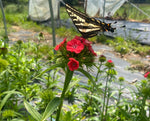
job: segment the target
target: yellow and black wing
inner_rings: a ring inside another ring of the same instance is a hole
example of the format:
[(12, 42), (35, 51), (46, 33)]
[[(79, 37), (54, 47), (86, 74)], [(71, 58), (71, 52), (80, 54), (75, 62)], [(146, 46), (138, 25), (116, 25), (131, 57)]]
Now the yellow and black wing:
[(80, 33), (81, 33), (84, 38), (89, 38), (97, 35), (99, 31), (109, 31), (114, 32), (114, 28), (111, 27), (111, 24), (107, 24), (103, 22), (101, 22), (101, 21), (94, 18), (90, 18), (90, 17), (74, 8), (67, 4), (66, 5), (65, 3), (66, 9), (74, 24), (77, 28)]

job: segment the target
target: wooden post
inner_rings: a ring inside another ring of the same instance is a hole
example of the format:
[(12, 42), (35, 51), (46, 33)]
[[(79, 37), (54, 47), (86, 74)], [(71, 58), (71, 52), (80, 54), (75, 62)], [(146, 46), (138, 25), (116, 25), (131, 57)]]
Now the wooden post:
[(7, 27), (6, 20), (3, 7), (2, 1), (0, 0), (0, 5), (2, 12), (3, 20), (5, 31), (5, 38), (6, 40), (4, 42), (4, 47), (6, 47), (6, 43), (8, 43), (9, 39), (8, 40)]
[[(50, 15), (51, 19), (52, 30), (53, 42), (53, 47), (57, 46), (56, 45), (55, 32), (55, 25), (54, 20), (53, 11), (52, 0), (48, 0), (49, 2), (50, 13), (51, 17)], [(56, 51), (54, 49), (54, 54), (56, 54)]]

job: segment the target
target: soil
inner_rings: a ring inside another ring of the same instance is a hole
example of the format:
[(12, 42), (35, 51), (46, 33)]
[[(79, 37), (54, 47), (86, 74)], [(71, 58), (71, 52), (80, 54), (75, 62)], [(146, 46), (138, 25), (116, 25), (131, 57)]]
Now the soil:
[[(12, 29), (16, 31), (15, 32), (11, 32), (8, 36), (11, 43), (11, 41), (14, 42), (15, 42), (19, 40), (28, 41), (32, 41), (36, 42), (38, 40), (38, 36), (41, 32), (34, 32), (36, 31), (30, 30), (31, 29), (26, 30), (18, 26), (12, 26)], [(51, 44), (52, 40), (52, 35), (47, 32), (43, 32), (45, 33), (42, 32), (43, 34), (44, 36), (45, 42), (50, 42)]]
[[(128, 69), (133, 71), (137, 70), (143, 73), (143, 74), (147, 72), (148, 71), (150, 71), (150, 55), (148, 55), (145, 57), (143, 57), (137, 54), (132, 53), (121, 56), (120, 54), (114, 51), (112, 50), (114, 49), (109, 50), (105, 49), (105, 51), (106, 51), (115, 55), (115, 56), (120, 58), (126, 61), (131, 63), (131, 65)], [(19, 40), (23, 40), (24, 42), (26, 41), (30, 41), (37, 42), (38, 40), (38, 36), (41, 32), (34, 32), (36, 31), (30, 30), (26, 30), (18, 26), (12, 26), (12, 30), (15, 30), (15, 32), (11, 32), (9, 35), (10, 44), (11, 43), (13, 43)], [(44, 41), (41, 42), (44, 43), (42, 42), (46, 43), (50, 43), (48, 44), (52, 45), (52, 35), (47, 32), (42, 32), (43, 34), (44, 36)], [(61, 39), (56, 36), (56, 40), (59, 40), (55, 43), (59, 43)], [(95, 44), (97, 45), (100, 43)], [(102, 49), (101, 51), (103, 51)]]

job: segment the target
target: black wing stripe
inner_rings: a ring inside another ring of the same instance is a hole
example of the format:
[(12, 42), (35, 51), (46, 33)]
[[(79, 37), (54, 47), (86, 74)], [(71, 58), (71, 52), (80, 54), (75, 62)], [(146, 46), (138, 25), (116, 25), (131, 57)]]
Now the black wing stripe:
[(82, 36), (85, 37), (92, 37), (97, 35), (98, 33), (98, 31), (94, 32), (82, 33), (81, 31)]
[(70, 10), (74, 13), (78, 15), (80, 15), (80, 17), (86, 18), (87, 17), (88, 19), (88, 16), (81, 12), (80, 12), (76, 9), (72, 7), (67, 4), (66, 5), (67, 10)]
[(66, 9), (74, 24), (78, 30), (82, 35), (85, 38), (87, 38), (95, 36), (98, 34), (98, 31), (109, 31), (113, 32), (114, 31), (114, 27), (113, 29), (110, 24), (105, 24), (107, 23), (101, 22), (101, 21), (94, 18), (91, 18), (89, 17), (85, 14), (81, 12), (80, 12), (76, 9), (72, 7), (67, 4), (64, 5), (66, 5)]
[(97, 22), (95, 21), (98, 21), (93, 18), (92, 19), (87, 16), (81, 12), (80, 12), (74, 8), (70, 7), (67, 3), (66, 6), (67, 9), (66, 9), (73, 22), (79, 31), (83, 36), (83, 37), (87, 38), (92, 37), (96, 35), (97, 35), (97, 33), (100, 29), (101, 27), (97, 25)]

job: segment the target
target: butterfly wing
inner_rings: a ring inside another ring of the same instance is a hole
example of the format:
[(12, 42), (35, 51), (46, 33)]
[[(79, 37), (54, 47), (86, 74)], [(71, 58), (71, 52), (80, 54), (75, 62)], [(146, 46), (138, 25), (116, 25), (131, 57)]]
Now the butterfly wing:
[(72, 7), (67, 4), (66, 5), (65, 3), (66, 9), (74, 24), (77, 28), (80, 33), (81, 33), (84, 38), (89, 38), (97, 35), (99, 31), (113, 31), (113, 27), (112, 29), (110, 24), (105, 24), (107, 23), (101, 22), (101, 21), (94, 18), (91, 18), (89, 17), (85, 14), (81, 12), (80, 12), (76, 9)]
[(91, 22), (90, 18), (86, 15), (84, 13), (80, 12), (74, 8), (73, 8), (67, 4), (66, 5), (66, 9), (74, 24), (77, 28), (80, 33), (81, 33), (84, 38), (87, 38), (92, 37), (96, 35), (97, 35), (98, 31), (100, 31), (100, 27), (99, 26), (92, 23)]

